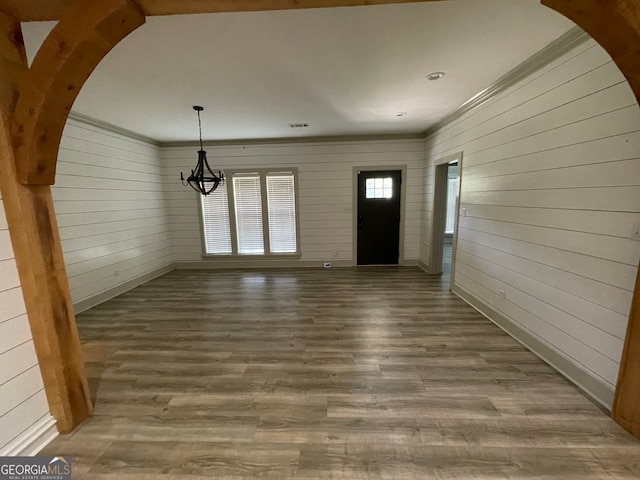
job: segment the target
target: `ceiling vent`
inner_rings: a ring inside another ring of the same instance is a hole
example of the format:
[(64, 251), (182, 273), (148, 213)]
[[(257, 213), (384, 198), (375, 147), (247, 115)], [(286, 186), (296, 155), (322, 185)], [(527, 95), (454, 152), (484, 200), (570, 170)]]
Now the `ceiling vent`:
[(307, 123), (289, 123), (289, 127), (292, 128), (305, 128), (309, 126), (309, 124)]

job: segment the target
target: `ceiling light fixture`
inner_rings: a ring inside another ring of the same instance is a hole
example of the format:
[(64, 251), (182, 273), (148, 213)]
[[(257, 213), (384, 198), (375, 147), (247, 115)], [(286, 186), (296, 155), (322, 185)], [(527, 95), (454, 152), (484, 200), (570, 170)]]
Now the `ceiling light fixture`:
[(396, 112), (394, 115), (397, 117), (404, 117), (408, 114), (405, 112)]
[(432, 81), (438, 80), (445, 76), (445, 72), (434, 72), (429, 74), (425, 77), (429, 80)]
[(192, 106), (198, 115), (199, 131), (200, 149), (198, 152), (198, 159), (195, 169), (191, 170), (191, 174), (186, 180), (186, 184), (182, 171), (180, 174), (180, 180), (184, 186), (189, 185), (196, 191), (203, 195), (208, 195), (214, 191), (219, 185), (224, 183), (225, 178), (223, 173), (219, 171), (217, 176), (211, 169), (206, 158), (206, 151), (203, 150), (202, 135), (200, 112), (205, 109), (201, 106)]

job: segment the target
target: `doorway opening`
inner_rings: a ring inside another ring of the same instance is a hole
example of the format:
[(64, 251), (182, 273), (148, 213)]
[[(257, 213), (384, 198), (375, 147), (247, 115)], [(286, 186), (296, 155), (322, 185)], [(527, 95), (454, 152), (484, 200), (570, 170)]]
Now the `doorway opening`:
[(402, 255), (402, 243), (401, 212), (403, 191), (402, 186), (403, 170), (396, 170), (358, 169), (355, 173), (356, 189), (354, 255), (357, 265), (397, 265), (401, 263)]
[(453, 238), (456, 228), (456, 218), (458, 198), (457, 194), (458, 190), (458, 161), (456, 160), (447, 164), (447, 189), (446, 193), (444, 242), (442, 268), (443, 279), (449, 279), (452, 265)]
[(431, 246), (429, 266), (429, 273), (436, 275), (442, 275), (442, 280), (453, 287), (455, 270), (455, 257), (457, 240), (458, 224), (460, 209), (459, 203), (460, 183), (462, 164), (462, 152), (435, 161), (434, 204), (431, 234)]

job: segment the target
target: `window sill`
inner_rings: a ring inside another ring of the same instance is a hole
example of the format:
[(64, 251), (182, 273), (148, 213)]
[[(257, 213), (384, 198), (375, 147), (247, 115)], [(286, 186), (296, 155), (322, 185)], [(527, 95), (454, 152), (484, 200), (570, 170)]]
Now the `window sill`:
[(273, 253), (260, 255), (250, 254), (202, 254), (202, 258), (205, 260), (238, 260), (242, 259), (253, 260), (269, 260), (286, 259), (288, 260), (301, 258), (301, 252), (296, 253)]

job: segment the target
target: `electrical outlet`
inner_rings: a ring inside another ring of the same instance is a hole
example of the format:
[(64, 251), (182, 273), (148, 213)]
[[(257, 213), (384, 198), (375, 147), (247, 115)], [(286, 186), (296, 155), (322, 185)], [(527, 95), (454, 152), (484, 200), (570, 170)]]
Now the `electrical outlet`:
[(338, 249), (334, 247), (332, 251), (332, 253), (333, 257), (337, 257), (338, 253)]
[(331, 268), (332, 266), (331, 262), (324, 262), (323, 266), (325, 267), (323, 268)]
[(465, 217), (467, 216), (467, 211), (465, 207), (463, 207), (462, 210), (462, 216)]
[(640, 241), (640, 222), (637, 222), (632, 225), (631, 235), (630, 236), (631, 239), (636, 241)]
[(505, 300), (506, 298), (506, 292), (503, 290), (499, 290), (498, 295), (500, 300)]

